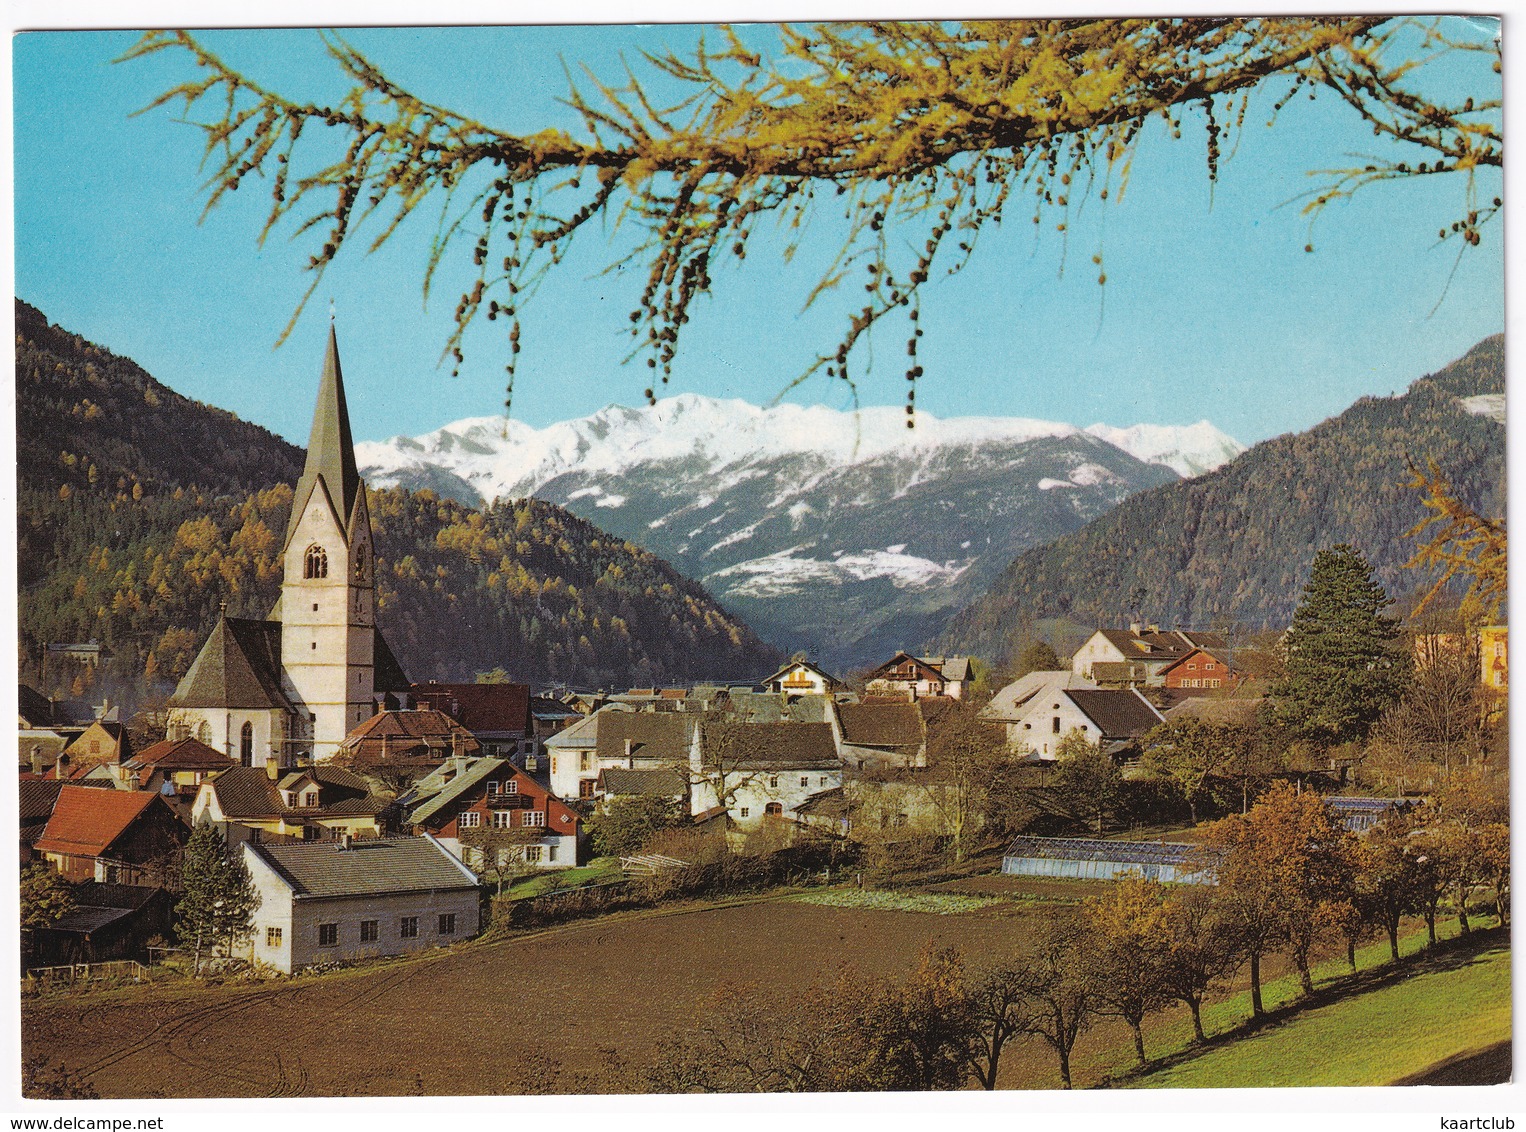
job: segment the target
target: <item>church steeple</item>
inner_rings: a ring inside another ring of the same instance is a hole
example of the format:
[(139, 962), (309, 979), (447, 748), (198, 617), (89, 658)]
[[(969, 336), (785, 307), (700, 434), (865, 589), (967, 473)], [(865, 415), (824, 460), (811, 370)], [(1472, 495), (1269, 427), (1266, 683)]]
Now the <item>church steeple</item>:
[(335, 330), (331, 321), (326, 355), (307, 450), (305, 469), (297, 485), (287, 535), (288, 545), (302, 512), (320, 480), (343, 524), (349, 524), (360, 487), (360, 481), (355, 460)]

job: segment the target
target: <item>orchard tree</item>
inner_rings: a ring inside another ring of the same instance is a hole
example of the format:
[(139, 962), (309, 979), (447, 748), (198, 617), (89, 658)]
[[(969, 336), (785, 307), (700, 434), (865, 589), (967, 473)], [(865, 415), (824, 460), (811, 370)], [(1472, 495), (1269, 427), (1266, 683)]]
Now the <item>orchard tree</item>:
[(1169, 913), (1165, 888), (1159, 882), (1130, 876), (1115, 883), (1106, 895), (1090, 898), (1083, 903), (1083, 918), (1089, 930), (1086, 963), (1095, 1012), (1122, 1018), (1132, 1030), (1137, 1061), (1141, 1069), (1147, 1065), (1142, 1026), (1144, 1017), (1165, 1007), (1173, 997), (1168, 990), (1166, 974), (1170, 948)]
[(1201, 1006), (1206, 995), (1242, 965), (1247, 956), (1242, 945), (1245, 937), (1235, 930), (1233, 919), (1216, 903), (1214, 890), (1206, 886), (1186, 885), (1173, 890), (1167, 902), (1163, 936), (1165, 950), (1161, 973), (1161, 986), (1166, 994), (1188, 1006), (1193, 1020), (1194, 1041), (1201, 1044), (1206, 1041), (1201, 1018)]
[(1417, 859), (1423, 855), (1413, 838), (1418, 826), (1414, 811), (1393, 813), (1353, 843), (1352, 852), (1355, 865), (1354, 882), (1357, 904), (1388, 937), (1392, 961), (1400, 959), (1398, 936), (1401, 919), (1404, 915), (1422, 911), (1425, 905), (1426, 877), (1424, 865)]
[[(821, 242), (813, 229), (842, 220), (845, 232), (806, 303), (855, 275), (865, 290), (836, 345), (806, 368), (853, 386), (866, 332), (890, 316), (907, 334), (908, 426), (913, 422), (921, 289), (930, 279), (961, 269), (987, 230), (1017, 212), (1060, 239), (1085, 201), (1105, 208), (1118, 201), (1147, 126), (1157, 121), (1179, 139), (1186, 118), (1201, 118), (1209, 184), (1250, 120), (1272, 122), (1293, 96), (1332, 96), (1378, 137), (1381, 151), (1343, 169), (1322, 171), (1303, 208), (1311, 223), (1325, 207), (1379, 182), (1416, 175), (1455, 175), (1462, 190), (1454, 221), (1440, 237), (1470, 247), (1502, 202), (1478, 191), (1481, 172), (1502, 167), (1501, 100), (1490, 77), (1464, 97), (1436, 57), (1473, 55), (1499, 73), (1499, 43), (1481, 36), (1459, 40), (1445, 19), (1346, 17), (932, 21), (780, 27), (772, 58), (727, 29), (688, 52), (649, 57), (647, 74), (567, 93), (580, 135), (556, 126), (517, 136), (434, 104), (397, 84), (337, 35), (325, 42), (350, 91), (329, 105), (287, 97), (224, 64), (202, 41), (185, 32), (150, 32), (126, 56), (174, 55), (191, 64), (192, 77), (159, 96), (205, 130), (208, 210), (245, 185), (261, 184), (272, 198), (261, 239), (280, 228), (308, 237), (313, 284), (348, 244), (379, 247), (420, 207), (440, 206), (439, 232), (422, 273), (426, 292), (447, 259), (467, 276), (444, 353), (460, 366), (465, 329), (479, 316), (505, 322), (507, 390), (513, 392), (523, 301), (581, 231), (617, 220), (636, 227), (635, 247), (620, 264), (646, 279), (629, 320), (632, 348), (652, 372), (647, 397), (666, 380), (695, 298), (710, 291), (722, 259), (744, 257), (758, 228), (791, 233), (789, 252)], [(1092, 255), (1099, 285), (1107, 281), (1101, 246)]]
[(182, 864), (182, 895), (175, 908), (177, 938), (193, 952), (193, 974), (199, 974), (203, 954), (221, 945), (229, 955), (235, 942), (250, 932), (253, 913), (259, 905), (259, 898), (247, 869), (240, 858), (230, 855), (222, 837), (214, 825), (202, 823), (194, 829), (185, 848)]
[(1055, 1054), (1063, 1089), (1072, 1089), (1071, 1056), (1076, 1040), (1089, 1028), (1095, 1017), (1094, 982), (1087, 973), (1090, 951), (1089, 941), (1080, 925), (1057, 918), (1049, 919), (1042, 930), (1035, 955), (1022, 970), (1018, 985), (1028, 1004), (1023, 1014), (1022, 1031), (1043, 1041)]
[(1316, 553), (1311, 574), (1284, 640), (1286, 673), (1271, 691), (1280, 719), (1300, 737), (1327, 747), (1363, 738), (1382, 712), (1399, 698), (1409, 674), (1408, 656), (1400, 644), (1398, 623), (1383, 613), (1393, 602), (1373, 576), (1371, 565), (1347, 543)]
[(956, 700), (929, 730), (927, 745), (927, 769), (915, 779), (930, 805), (936, 810), (948, 835), (954, 861), (962, 861), (981, 824), (990, 785), (1009, 768), (1012, 758), (1001, 727), (980, 719), (970, 705)]
[(1333, 819), (1323, 801), (1313, 791), (1299, 792), (1284, 782), (1267, 791), (1247, 815), (1231, 815), (1208, 826), (1205, 842), (1218, 859), (1214, 867), (1218, 885), (1218, 900), (1249, 961), (1253, 1015), (1264, 1014), (1259, 966), (1264, 955), (1285, 948), (1293, 959), (1305, 995), (1313, 992), (1308, 956), (1321, 927), (1328, 921), (1321, 915), (1322, 905), (1350, 898), (1346, 834)]

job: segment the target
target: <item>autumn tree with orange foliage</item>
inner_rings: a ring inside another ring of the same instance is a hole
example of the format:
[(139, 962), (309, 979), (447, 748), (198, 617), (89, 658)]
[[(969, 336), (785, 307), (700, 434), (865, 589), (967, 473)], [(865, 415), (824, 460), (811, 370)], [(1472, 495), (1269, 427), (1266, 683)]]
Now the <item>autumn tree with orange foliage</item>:
[(1218, 901), (1250, 961), (1252, 1008), (1255, 1017), (1265, 1013), (1261, 992), (1260, 964), (1263, 956), (1285, 950), (1293, 960), (1304, 994), (1313, 993), (1308, 957), (1324, 920), (1322, 906), (1351, 900), (1348, 837), (1316, 793), (1297, 791), (1285, 782), (1268, 789), (1246, 815), (1231, 815), (1206, 827), (1205, 846), (1219, 858), (1214, 867), (1218, 884)]

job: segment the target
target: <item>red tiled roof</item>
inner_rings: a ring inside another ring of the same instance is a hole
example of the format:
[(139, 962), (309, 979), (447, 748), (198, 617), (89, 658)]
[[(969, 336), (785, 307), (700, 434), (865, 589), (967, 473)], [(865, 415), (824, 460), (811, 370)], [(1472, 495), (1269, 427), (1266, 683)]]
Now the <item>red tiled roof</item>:
[(60, 790), (58, 799), (36, 848), (39, 852), (56, 852), (84, 856), (101, 856), (158, 798), (158, 794), (137, 791), (103, 790), (65, 785)]
[(127, 763), (134, 768), (227, 769), (238, 764), (228, 756), (193, 738), (188, 737), (177, 740), (165, 740), (147, 747)]
[(475, 732), (525, 732), (529, 726), (529, 686), (522, 684), (451, 684), (430, 682), (412, 685), (411, 694), (421, 707), (448, 714), (469, 730)]

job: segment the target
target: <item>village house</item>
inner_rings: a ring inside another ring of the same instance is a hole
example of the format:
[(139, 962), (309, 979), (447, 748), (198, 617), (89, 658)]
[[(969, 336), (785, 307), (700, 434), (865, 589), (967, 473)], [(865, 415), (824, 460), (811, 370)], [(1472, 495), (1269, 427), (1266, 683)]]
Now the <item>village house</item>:
[(248, 953), (252, 962), (287, 974), (314, 965), (401, 954), (450, 944), (473, 937), (481, 930), (481, 889), (473, 873), (431, 836), (301, 844), (244, 844), (242, 853), (260, 903), (253, 914)]
[(18, 731), (19, 751), (19, 772), (38, 778), (48, 774), (52, 769), (70, 741), (69, 736), (51, 729), (35, 728), (23, 728)]
[(476, 736), (459, 722), (443, 711), (431, 709), (384, 710), (369, 718), (352, 730), (338, 749), (334, 760), (337, 764), (384, 783), (389, 790), (399, 792), (449, 759), (481, 754), (481, 745)]
[(1170, 689), (1194, 691), (1203, 690), (1233, 689), (1242, 682), (1243, 677), (1223, 656), (1202, 648), (1195, 648), (1164, 668), (1161, 673), (1162, 686)]
[(123, 763), (115, 776), (120, 784), (130, 789), (152, 791), (193, 800), (205, 779), (238, 766), (233, 760), (192, 738), (167, 740), (151, 745)]
[(721, 722), (711, 719), (700, 730), (700, 742), (692, 746), (689, 766), (691, 814), (700, 815), (723, 807), (731, 825), (745, 834), (772, 820), (796, 820), (796, 809), (814, 795), (842, 785), (842, 768), (830, 724)]
[(66, 749), (72, 764), (77, 767), (88, 764), (97, 765), (102, 763), (119, 764), (132, 756), (131, 742), (123, 723), (107, 720), (95, 720)]
[(620, 767), (608, 767), (598, 773), (595, 795), (603, 802), (627, 798), (656, 798), (672, 802), (688, 813), (689, 777), (680, 769), (670, 768), (633, 770)]
[(63, 784), (57, 782), (23, 777), (18, 783), (19, 801), (19, 857), (22, 868), (39, 858), (34, 848), (37, 840), (41, 837), (55, 805)]
[(528, 685), (511, 683), (458, 684), (431, 682), (411, 685), (413, 706), (443, 714), (456, 722), (478, 742), (477, 753), (484, 757), (510, 759), (523, 768), (527, 759), (536, 753), (535, 733), (530, 713), (531, 694)]
[(407, 694), (410, 684), (375, 623), (374, 549), (364, 486), (356, 467), (336, 338), (331, 328), (303, 471), (297, 485), (283, 545), (281, 594), (266, 620), (234, 619), (223, 614), (170, 700), (169, 738), (193, 737), (249, 767), (293, 765), (301, 761), (330, 759), (353, 727)]
[(1164, 721), (1164, 716), (1136, 689), (1091, 689), (1050, 686), (1028, 700), (1015, 720), (1005, 721), (1008, 745), (1018, 752), (1026, 752), (1029, 761), (1051, 761), (1056, 758), (1060, 742), (1073, 731), (1077, 731), (1089, 742), (1117, 758), (1136, 747), (1144, 735)]
[(1071, 668), (1074, 673), (1105, 687), (1164, 686), (1164, 671), (1196, 649), (1208, 650), (1216, 657), (1228, 657), (1228, 645), (1220, 634), (1183, 630), (1161, 631), (1156, 626), (1144, 626), (1136, 623), (1127, 630), (1099, 629), (1073, 654)]
[(371, 793), (364, 779), (341, 768), (319, 764), (283, 771), (272, 762), (260, 767), (235, 767), (201, 783), (192, 808), (192, 824), (214, 823), (229, 846), (248, 841), (310, 840), (381, 836), (392, 803)]
[(823, 695), (844, 689), (846, 685), (840, 680), (803, 658), (790, 662), (759, 684), (768, 691), (787, 694), (810, 694)]
[(405, 824), (417, 835), (429, 835), (463, 861), (480, 864), (482, 848), (473, 845), (474, 831), (493, 829), (520, 831), (521, 838), (535, 838), (499, 852), (512, 852), (530, 866), (562, 869), (577, 864), (581, 831), (579, 815), (507, 759), (452, 759), (423, 780), (402, 800), (408, 808)]
[(1479, 630), (1481, 679), (1485, 686), (1502, 693), (1508, 692), (1508, 625), (1491, 625)]
[(189, 830), (159, 794), (63, 784), (33, 851), (50, 862), (60, 874), (70, 881), (96, 880), (112, 884), (155, 885), (164, 883), (179, 867), (178, 854), (188, 838)]
[(1000, 689), (978, 713), (979, 718), (1006, 726), (1008, 746), (1018, 747), (1022, 744), (1021, 724), (1038, 699), (1066, 689), (1093, 689), (1098, 686), (1090, 679), (1066, 669), (1049, 671), (1039, 670), (1030, 672)]
[(968, 657), (935, 657), (919, 658), (903, 651), (868, 674), (864, 691), (870, 695), (897, 695), (911, 701), (928, 697), (962, 698), (965, 684), (969, 679), (970, 664)]
[(594, 797), (599, 770), (597, 758), (597, 740), (599, 725), (606, 712), (602, 709), (578, 720), (544, 741), (549, 771), (549, 781), (552, 792), (562, 799), (590, 799)]
[(922, 709), (915, 703), (836, 704), (836, 716), (840, 727), (839, 754), (844, 765), (853, 769), (875, 771), (891, 769), (920, 768), (927, 766), (927, 732)]

